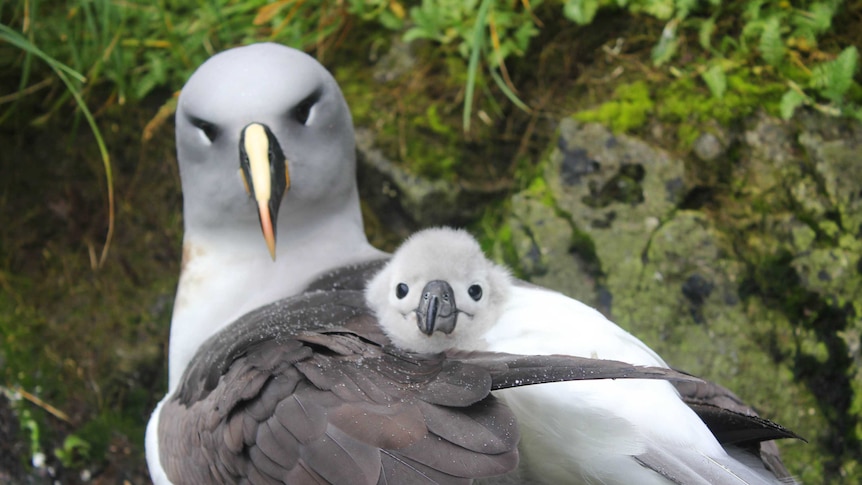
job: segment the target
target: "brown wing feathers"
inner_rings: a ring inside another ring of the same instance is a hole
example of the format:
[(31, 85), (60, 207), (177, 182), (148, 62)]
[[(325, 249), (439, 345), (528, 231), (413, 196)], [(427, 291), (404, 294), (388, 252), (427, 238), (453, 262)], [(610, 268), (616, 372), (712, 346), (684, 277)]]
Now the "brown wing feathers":
[(525, 357), (491, 353), (411, 354), (392, 348), (366, 310), (361, 290), (314, 291), (253, 311), (205, 343), (186, 371), (181, 388), (162, 408), (159, 427), (161, 463), (174, 484), (233, 483), (266, 484), (293, 483), (380, 484), (409, 483), (469, 483), (470, 479), (506, 473), (517, 465), (518, 431), (513, 413), (490, 395), (491, 390), (542, 382), (609, 377), (688, 378), (669, 370), (636, 368), (627, 364), (557, 356)]
[[(165, 405), (160, 423), (162, 463), (174, 483), (315, 483), (320, 479), (333, 483), (377, 483), (381, 478), (413, 475), (447, 483), (456, 478), (505, 473), (517, 463), (517, 433), (511, 412), (491, 399), (463, 412), (421, 400), (425, 380), (464, 383), (476, 374), (476, 368), (458, 363), (446, 366), (442, 358), (415, 360), (396, 358), (383, 359), (382, 349), (365, 342), (345, 334), (318, 334), (311, 339), (317, 348), (331, 340), (331, 346), (308, 353), (309, 345), (289, 345), (284, 353), (275, 340), (255, 344), (239, 355), (215, 388), (205, 398), (186, 406), (176, 397)], [(489, 443), (488, 449), (463, 448), (470, 435)], [(488, 396), (487, 385), (483, 393), (465, 392), (473, 402)], [(361, 349), (362, 353), (343, 354), (348, 348)], [(381, 476), (381, 466), (395, 467)], [(495, 418), (483, 420), (482, 414), (495, 414)], [(375, 368), (387, 369), (385, 373), (375, 372)], [(399, 374), (398, 364), (406, 371)]]

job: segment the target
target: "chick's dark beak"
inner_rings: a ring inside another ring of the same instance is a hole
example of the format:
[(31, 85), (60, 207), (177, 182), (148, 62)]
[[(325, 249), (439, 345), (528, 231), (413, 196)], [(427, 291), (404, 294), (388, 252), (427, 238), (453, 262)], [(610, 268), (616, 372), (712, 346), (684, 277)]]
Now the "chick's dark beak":
[(419, 305), (416, 310), (418, 328), (425, 334), (429, 336), (438, 331), (449, 334), (454, 330), (457, 320), (458, 311), (452, 287), (446, 281), (435, 280), (426, 284), (422, 291)]
[(286, 158), (275, 136), (266, 125), (258, 123), (250, 123), (241, 132), (239, 151), (241, 172), (248, 192), (257, 202), (262, 233), (273, 261), (276, 257), (275, 248), (278, 210), (284, 194), (290, 187), (290, 179)]

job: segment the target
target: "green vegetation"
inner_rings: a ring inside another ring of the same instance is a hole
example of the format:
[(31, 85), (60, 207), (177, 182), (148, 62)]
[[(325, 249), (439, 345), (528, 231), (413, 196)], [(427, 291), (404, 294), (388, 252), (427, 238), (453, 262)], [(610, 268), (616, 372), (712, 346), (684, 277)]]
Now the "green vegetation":
[[(602, 121), (618, 132), (634, 131), (644, 126), (643, 111), (652, 107), (651, 95), (656, 101), (656, 115), (663, 121), (687, 121), (679, 126), (678, 140), (681, 147), (688, 149), (707, 121), (714, 120), (726, 126), (759, 108), (788, 120), (799, 106), (806, 105), (833, 116), (849, 116), (862, 120), (862, 91), (853, 76), (858, 72), (859, 51), (852, 45), (838, 51), (832, 39), (830, 52), (821, 49), (818, 41), (834, 27), (833, 22), (840, 11), (841, 1), (811, 2), (792, 6), (784, 2), (755, 1), (749, 2), (711, 2), (709, 7), (683, 0), (675, 2), (638, 2), (629, 4), (632, 11), (641, 11), (667, 22), (651, 53), (652, 63), (668, 74), (644, 92), (641, 80), (636, 92), (618, 88), (611, 100), (594, 109), (577, 114), (578, 119)], [(584, 8), (566, 14), (579, 23), (592, 21), (594, 7)], [(696, 62), (679, 62), (683, 56), (696, 58)], [(688, 32), (697, 38), (697, 46), (686, 36)], [(585, 5), (599, 2), (572, 2)]]
[[(835, 116), (845, 115), (862, 119), (862, 90), (854, 79), (860, 55), (852, 43), (833, 38), (844, 2), (840, 0), (813, 0), (791, 4), (777, 0), (720, 1), (668, 0), (467, 0), (361, 0), (193, 1), (147, 5), (105, 0), (80, 0), (63, 5), (30, 0), (0, 7), (0, 38), (9, 44), (0, 50), (0, 64), (20, 74), (17, 93), (7, 97), (8, 107), (0, 116), (0, 123), (9, 117), (21, 98), (47, 92), (43, 112), (35, 114), (34, 123), (45, 123), (73, 98), (95, 135), (101, 152), (108, 189), (106, 199), (113, 215), (112, 169), (97, 125), (89, 111), (141, 100), (157, 89), (177, 90), (196, 66), (213, 54), (228, 47), (255, 41), (275, 41), (312, 51), (323, 61), (340, 54), (348, 37), (361, 35), (364, 43), (376, 51), (396, 37), (411, 46), (431, 42), (433, 54), (451, 72), (464, 71), (464, 76), (432, 76), (433, 81), (458, 91), (454, 104), (463, 104), (460, 122), (468, 138), (485, 136), (488, 127), (507, 117), (513, 106), (529, 113), (533, 107), (519, 98), (519, 77), (509, 71), (529, 52), (536, 52), (535, 39), (542, 35), (543, 42), (561, 27), (559, 13), (575, 25), (589, 26), (605, 11), (641, 19), (649, 25), (645, 44), (639, 40), (632, 45), (650, 49), (647, 80), (639, 79), (635, 94), (620, 86), (607, 104), (581, 115), (582, 119), (601, 120), (620, 132), (639, 129), (654, 108), (660, 115), (678, 116), (677, 106), (698, 107), (698, 120), (717, 119), (724, 124), (758, 106), (787, 119), (804, 104)], [(397, 150), (389, 150), (418, 172), (453, 179), (455, 171), (445, 168), (427, 170), (420, 154), (414, 154), (400, 141)], [(433, 128), (457, 123), (454, 113), (446, 112)], [(688, 133), (680, 133), (681, 147), (689, 146), (697, 123)], [(95, 264), (103, 263), (113, 228), (112, 218), (104, 251)], [(410, 127), (394, 136), (407, 139), (414, 129)], [(630, 48), (623, 43), (614, 48), (615, 56)], [(431, 121), (422, 111), (407, 116)], [(484, 122), (477, 129), (474, 120), (477, 116)], [(451, 130), (445, 138), (459, 138)], [(55, 89), (59, 80), (66, 89)]]
[[(582, 25), (590, 24), (599, 8), (616, 4), (634, 13), (647, 14), (666, 23), (651, 53), (652, 62), (657, 66), (666, 66), (675, 77), (699, 75), (715, 98), (721, 99), (728, 91), (727, 76), (740, 69), (751, 69), (765, 81), (784, 85), (784, 93), (780, 100), (780, 112), (787, 120), (798, 106), (805, 104), (833, 115), (848, 115), (862, 120), (859, 87), (853, 80), (857, 70), (859, 54), (855, 46), (845, 47), (840, 53), (821, 50), (818, 41), (834, 27), (833, 23), (841, 10), (842, 0), (808, 1), (791, 3), (775, 0), (732, 1), (654, 0), (612, 2), (605, 0), (571, 0), (566, 3), (564, 11), (567, 17)], [(682, 51), (698, 58), (698, 62), (690, 63), (680, 61)], [(688, 45), (688, 33), (696, 34), (699, 46)], [(767, 109), (774, 109), (777, 100), (769, 99)]]
[(574, 118), (587, 122), (591, 121), (600, 122), (610, 127), (616, 132), (627, 132), (643, 126), (652, 113), (655, 103), (651, 98), (647, 84), (643, 80), (630, 84), (623, 84), (614, 89), (614, 100), (604, 103), (596, 110), (586, 110), (576, 113)]
[[(782, 113), (788, 115), (803, 102), (832, 113), (860, 117), (858, 85), (853, 82), (859, 59), (855, 46), (832, 52), (820, 49), (819, 40), (830, 31), (843, 2), (839, 0), (805, 1), (793, 5), (775, 0), (732, 1), (656, 0), (623, 1), (587, 0), (497, 2), (489, 0), (423, 0), (414, 6), (394, 0), (353, 0), (346, 2), (281, 0), (274, 2), (191, 1), (180, 5), (158, 2), (154, 5), (82, 0), (61, 6), (30, 0), (3, 6), (2, 15), (5, 25), (0, 37), (25, 52), (24, 57), (16, 59), (7, 51), (4, 63), (18, 65), (22, 74), (19, 89), (26, 90), (33, 72), (32, 55), (40, 57), (55, 69), (69, 65), (57, 73), (69, 88), (67, 95), (90, 94), (96, 86), (107, 82), (117, 103), (142, 99), (156, 87), (177, 88), (206, 57), (229, 46), (266, 39), (317, 51), (318, 55), (337, 47), (353, 22), (371, 22), (402, 34), (405, 43), (425, 38), (439, 44), (443, 56), (459, 56), (470, 61), (470, 76), (476, 76), (478, 58), (505, 95), (514, 97), (514, 89), (506, 69), (506, 59), (523, 56), (544, 25), (537, 14), (552, 15), (561, 9), (565, 16), (579, 25), (589, 25), (601, 9), (621, 8), (636, 16), (649, 16), (666, 23), (654, 42), (651, 61), (680, 75), (699, 75), (715, 97), (721, 98), (727, 90), (727, 75), (740, 68), (755, 68), (756, 73), (787, 87), (781, 102)], [(696, 63), (681, 59), (682, 52), (702, 58)], [(65, 100), (62, 95), (47, 113), (57, 111)]]
[[(463, 124), (470, 127), (473, 88), (484, 85), (483, 71), (504, 96), (523, 109), (530, 109), (518, 99), (506, 62), (525, 55), (545, 25), (541, 17), (553, 18), (560, 12), (579, 25), (589, 25), (600, 11), (611, 9), (624, 10), (634, 16), (646, 16), (664, 23), (662, 30), (653, 32), (652, 62), (676, 77), (698, 78), (718, 100), (735, 90), (729, 79), (741, 70), (751, 71), (762, 83), (782, 85), (782, 96), (767, 100), (769, 106), (788, 118), (799, 105), (806, 104), (832, 114), (862, 118), (859, 85), (853, 81), (859, 55), (856, 47), (821, 46), (820, 40), (832, 30), (842, 6), (842, 0), (822, 0), (790, 3), (774, 0), (729, 1), (659, 0), (567, 0), (559, 1), (427, 0), (403, 3), (396, 0), (304, 1), (295, 0), (230, 2), (197, 0), (175, 5), (163, 1), (150, 5), (94, 0), (58, 5), (31, 0), (2, 6), (0, 38), (21, 50), (21, 56), (4, 48), (0, 62), (21, 72), (19, 88), (21, 97), (47, 88), (51, 82), (43, 79), (34, 84), (30, 80), (41, 77), (33, 56), (47, 63), (69, 89), (53, 101), (41, 120), (56, 113), (69, 97), (82, 97), (89, 105), (140, 100), (157, 88), (178, 89), (194, 68), (212, 54), (233, 45), (268, 40), (313, 50), (321, 57), (341, 46), (346, 35), (358, 23), (382, 26), (409, 43), (424, 39), (436, 43), (438, 56), (459, 58), (468, 63)], [(79, 99), (79, 107), (87, 114), (86, 105)]]

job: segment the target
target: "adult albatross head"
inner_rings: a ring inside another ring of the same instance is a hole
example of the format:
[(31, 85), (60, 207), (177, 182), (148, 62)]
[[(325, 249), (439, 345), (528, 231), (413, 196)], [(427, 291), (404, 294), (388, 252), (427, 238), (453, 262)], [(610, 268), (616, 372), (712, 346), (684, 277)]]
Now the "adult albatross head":
[(184, 199), (187, 231), (231, 231), (259, 223), (272, 258), (276, 259), (276, 238), (280, 209), (289, 215), (283, 219), (310, 220), (319, 205), (330, 207), (350, 202), (355, 182), (354, 142), (351, 116), (337, 84), (328, 72), (307, 54), (275, 44), (257, 44), (223, 52), (211, 58), (192, 75), (180, 94), (176, 117), (177, 147)]
[(477, 241), (465, 231), (448, 228), (433, 228), (418, 232), (409, 238), (394, 254), (387, 266), (370, 282), (366, 291), (367, 301), (378, 317), (382, 328), (394, 343), (401, 348), (422, 352), (438, 352), (453, 348), (463, 348), (464, 344), (474, 342), (492, 326), (502, 312), (510, 289), (511, 278), (507, 270), (486, 259)]
[(181, 91), (176, 114), (177, 153), (183, 191), (185, 227), (182, 268), (171, 327), (170, 366), (170, 387), (173, 391), (184, 368), (202, 342), (225, 325), (256, 307), (296, 294), (319, 273), (339, 266), (381, 257), (381, 253), (368, 244), (362, 222), (355, 172), (355, 145), (351, 115), (335, 80), (325, 68), (306, 53), (280, 45), (265, 43), (231, 49), (213, 56), (198, 68)]

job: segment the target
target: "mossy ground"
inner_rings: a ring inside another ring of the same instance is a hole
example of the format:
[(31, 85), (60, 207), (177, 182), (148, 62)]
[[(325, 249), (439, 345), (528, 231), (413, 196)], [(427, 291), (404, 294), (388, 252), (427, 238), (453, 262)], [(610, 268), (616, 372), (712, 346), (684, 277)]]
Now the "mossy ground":
[[(3, 440), (33, 442), (25, 454), (14, 457), (22, 469), (29, 467), (30, 451), (40, 449), (63, 483), (75, 483), (84, 469), (104, 483), (143, 483), (146, 475), (142, 460), (143, 428), (164, 384), (164, 353), (178, 265), (181, 234), (179, 179), (173, 158), (173, 134), (168, 126), (156, 131), (156, 138), (144, 144), (140, 133), (155, 113), (155, 107), (142, 106), (127, 108), (113, 107), (99, 117), (111, 149), (117, 198), (116, 231), (106, 264), (99, 270), (92, 265), (102, 247), (108, 222), (103, 173), (93, 161), (99, 158), (90, 132), (73, 117), (38, 128), (28, 125), (27, 110), (21, 110), (13, 131), (0, 134), (4, 148), (0, 202), (3, 218), (0, 253), (4, 254), (0, 274), (0, 350), (2, 385), (13, 396), (20, 388), (26, 397), (13, 402), (19, 416), (28, 415), (30, 429), (18, 429), (16, 436), (3, 436)], [(49, 412), (51, 405), (63, 414)]]

